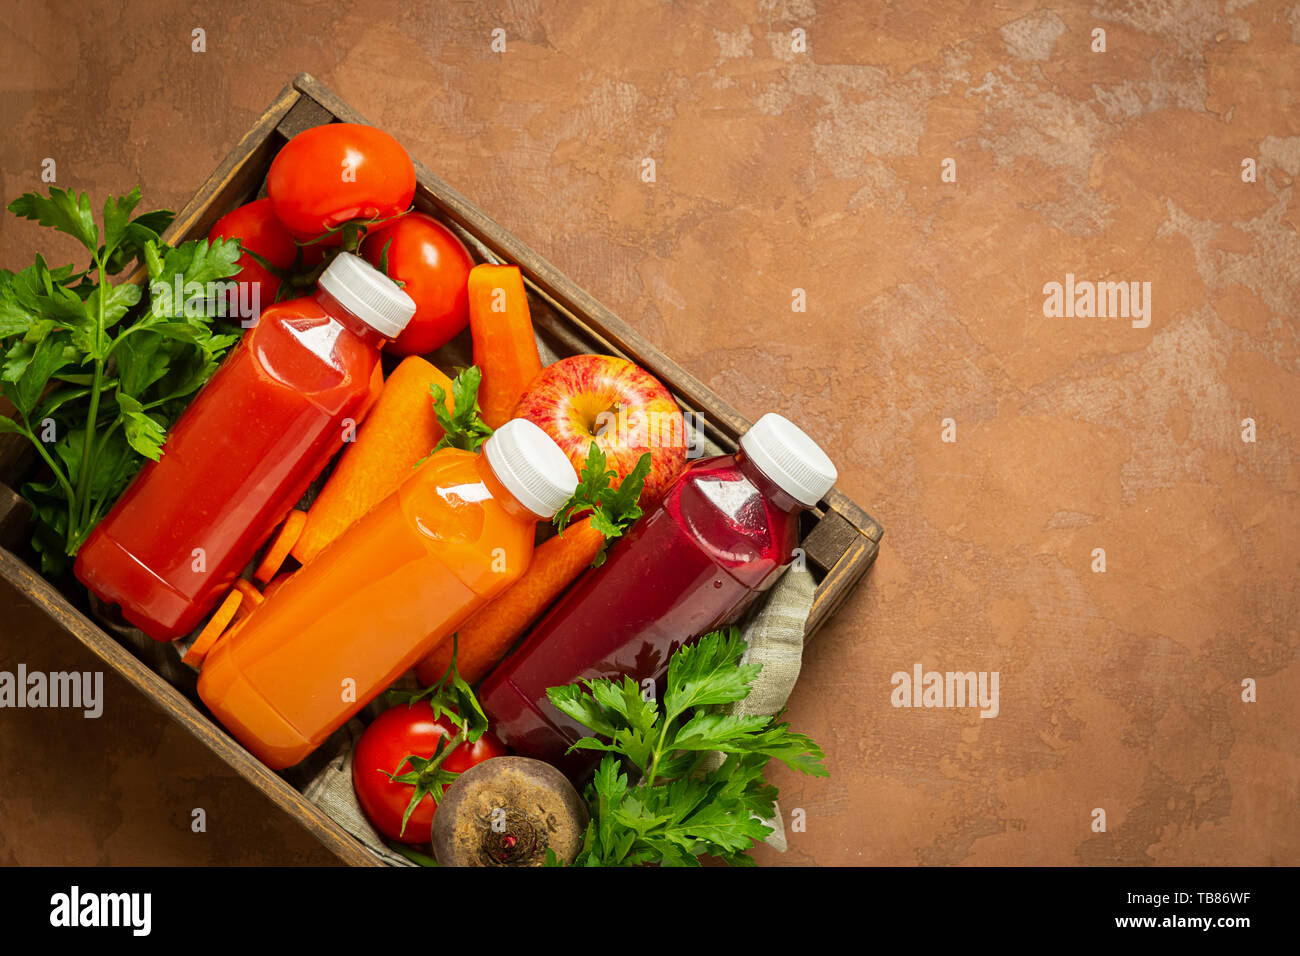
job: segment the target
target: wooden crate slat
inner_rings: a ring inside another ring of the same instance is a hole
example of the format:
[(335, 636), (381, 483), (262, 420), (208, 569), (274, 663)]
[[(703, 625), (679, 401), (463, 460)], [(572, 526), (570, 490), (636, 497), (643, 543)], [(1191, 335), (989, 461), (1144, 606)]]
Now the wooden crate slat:
[(331, 122), (335, 118), (331, 112), (310, 96), (300, 97), (277, 125), (277, 130), (287, 141), (305, 130)]
[(827, 574), (815, 592), (813, 605), (805, 629), (805, 639), (811, 638), (829, 619), (846, 599), (873, 562), (877, 548), (876, 544), (864, 535), (859, 540), (852, 544), (836, 564)]
[(883, 534), (883, 527), (866, 511), (837, 489), (832, 489), (827, 495), (825, 501), (829, 508), (844, 516), (863, 534), (878, 544)]
[(809, 534), (800, 542), (809, 563), (819, 571), (828, 572), (836, 565), (845, 553), (863, 537), (862, 532), (846, 518), (837, 512), (829, 511), (817, 523)]

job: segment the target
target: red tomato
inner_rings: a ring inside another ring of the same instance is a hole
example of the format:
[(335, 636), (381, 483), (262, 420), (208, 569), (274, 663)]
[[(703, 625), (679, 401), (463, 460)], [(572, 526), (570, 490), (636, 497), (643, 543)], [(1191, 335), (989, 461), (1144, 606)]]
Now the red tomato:
[[(429, 758), (435, 753), (439, 738), (457, 736), (457, 728), (444, 718), (435, 718), (431, 707), (425, 700), (410, 706), (400, 704), (384, 712), (369, 725), (359, 739), (353, 757), (353, 783), (361, 808), (374, 827), (386, 837), (412, 845), (431, 843), (432, 823), (436, 807), (432, 795), (426, 795), (411, 815), (402, 834), (402, 818), (414, 793), (413, 785), (391, 781), (387, 774), (397, 772), (398, 764), (409, 754)], [(506, 748), (490, 734), (484, 734), (474, 745), (462, 744), (444, 761), (443, 769), (460, 773), (490, 758), (507, 755)], [(408, 764), (403, 764), (400, 774), (414, 769)]]
[[(400, 214), (410, 207), (416, 184), (413, 162), (398, 142), (382, 130), (360, 124), (334, 123), (308, 129), (291, 139), (274, 158), (267, 177), (268, 193), (277, 217), (292, 234), (303, 240), (317, 237), (348, 220), (385, 218)], [(342, 237), (335, 235), (327, 244), (338, 244)]]
[(416, 303), (417, 310), (403, 333), (386, 347), (387, 351), (402, 355), (422, 355), (442, 347), (468, 324), (468, 275), (474, 263), (464, 245), (446, 226), (425, 213), (411, 212), (369, 233), (360, 248), (361, 255), (374, 265), (379, 266), (387, 244), (387, 268), (389, 276), (404, 283), (404, 289)]
[[(210, 232), (208, 240), (239, 238), (244, 249), (253, 251), (279, 269), (289, 269), (295, 261), (296, 245), (293, 238), (275, 216), (269, 199), (261, 199), (239, 207), (219, 219)], [(257, 283), (260, 305), (264, 310), (273, 303), (282, 280), (245, 253), (238, 259), (241, 270), (236, 277), (237, 281)]]

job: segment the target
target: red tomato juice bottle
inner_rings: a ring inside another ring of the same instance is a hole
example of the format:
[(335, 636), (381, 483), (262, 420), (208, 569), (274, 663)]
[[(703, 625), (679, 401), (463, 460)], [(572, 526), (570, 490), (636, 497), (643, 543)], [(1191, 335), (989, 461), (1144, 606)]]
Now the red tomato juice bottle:
[(224, 726), (266, 765), (277, 770), (299, 762), (483, 604), (500, 594), (526, 570), (532, 554), (536, 522), (553, 516), (575, 491), (578, 476), (559, 446), (532, 422), (517, 418), (506, 423), (486, 441), (482, 454), (444, 447), (262, 603), (233, 634), (219, 641), (205, 662), (197, 685), (200, 696)]
[(581, 752), (566, 756), (565, 750), (588, 731), (550, 705), (545, 689), (594, 678), (663, 679), (670, 654), (684, 642), (736, 620), (794, 558), (800, 513), (816, 504), (832, 488), (837, 474), (831, 460), (805, 433), (781, 416), (769, 412), (742, 437), (738, 454), (693, 462), (653, 509), (613, 546), (603, 567), (588, 570), (528, 635), (518, 649), (484, 680), (478, 695), (495, 734), (522, 754), (550, 762), (577, 777), (601, 755)]
[(383, 342), (399, 335), (414, 313), (414, 303), (398, 286), (359, 257), (340, 253), (320, 277), (316, 294), (268, 307), (170, 430), (159, 462), (148, 462), (80, 549), (74, 568), (77, 579), (104, 601), (119, 605), (126, 619), (159, 642), (189, 634), (211, 609), (342, 444), (366, 398)]

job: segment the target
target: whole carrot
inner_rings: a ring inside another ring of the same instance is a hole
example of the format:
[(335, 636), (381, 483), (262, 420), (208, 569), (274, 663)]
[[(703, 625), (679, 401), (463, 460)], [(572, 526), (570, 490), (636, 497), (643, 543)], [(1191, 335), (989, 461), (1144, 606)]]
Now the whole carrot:
[[(485, 677), (548, 606), (588, 567), (603, 563), (606, 543), (622, 534), (642, 513), (637, 503), (650, 463), (648, 452), (615, 491), (608, 486), (618, 473), (605, 467), (605, 456), (593, 441), (575, 495), (554, 519), (560, 532), (537, 547), (525, 572), (511, 587), (471, 616), (457, 631), (457, 668), (462, 677), (472, 685)], [(422, 684), (431, 685), (446, 672), (452, 656), (453, 642), (445, 638), (415, 669)], [(565, 528), (575, 513), (588, 510), (592, 513)]]
[(334, 471), (307, 513), (305, 524), (291, 552), (299, 562), (306, 564), (372, 506), (396, 489), (421, 459), (427, 456), (443, 435), (430, 390), (433, 385), (443, 386), (449, 409), (452, 401), (452, 381), (433, 365), (416, 355), (404, 359), (388, 378), (355, 439), (345, 449)]
[(495, 430), (508, 421), (528, 385), (542, 370), (522, 276), (517, 266), (481, 264), (471, 270), (468, 281), (469, 314), (475, 364), (481, 369), (482, 379), (479, 400), (484, 421)]

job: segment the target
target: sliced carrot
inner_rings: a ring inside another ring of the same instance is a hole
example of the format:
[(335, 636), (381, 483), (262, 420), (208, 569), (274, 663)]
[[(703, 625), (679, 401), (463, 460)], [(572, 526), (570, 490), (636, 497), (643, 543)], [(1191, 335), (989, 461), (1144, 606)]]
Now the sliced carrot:
[(517, 266), (481, 264), (472, 268), (468, 281), (469, 310), (474, 362), (483, 374), (478, 397), (483, 420), (494, 429), (508, 422), (527, 387), (542, 369), (522, 276)]
[[(247, 616), (242, 618), (236, 617), (221, 636), (218, 638), (218, 642), (234, 637), (244, 625), (247, 620)], [(212, 648), (209, 648), (207, 654), (210, 655)]]
[(278, 572), (302, 533), (306, 523), (306, 512), (295, 509), (291, 511), (282, 524), (278, 533), (267, 550), (261, 563), (253, 574), (255, 578), (264, 583), (269, 582)]
[(231, 622), (245, 598), (243, 593), (237, 587), (232, 589), (209, 620), (182, 659), (183, 663), (199, 668), (211, 649)]
[(288, 572), (277, 575), (263, 588), (262, 595), (263, 600), (268, 599), (286, 583), (293, 576), (293, 572)]
[(435, 414), (431, 386), (437, 384), (444, 390), (449, 411), (452, 406), (452, 381), (434, 366), (416, 355), (404, 359), (386, 380), (381, 394), (355, 439), (345, 449), (334, 470), (308, 512), (301, 533), (293, 543), (292, 555), (305, 565), (379, 501), (391, 494), (411, 473), (415, 466), (432, 451), (443, 433)]
[(241, 603), (235, 615), (235, 621), (241, 621), (251, 613), (264, 599), (264, 594), (257, 589), (251, 582), (241, 578), (236, 580), (233, 587), (243, 595), (244, 599)]
[[(500, 661), (529, 626), (596, 557), (604, 538), (587, 517), (571, 525), (560, 535), (550, 538), (537, 548), (526, 571), (513, 585), (470, 617), (457, 631), (457, 670), (471, 685), (481, 679)], [(424, 685), (430, 685), (443, 676), (450, 662), (454, 642), (448, 636), (417, 665), (417, 675)]]

